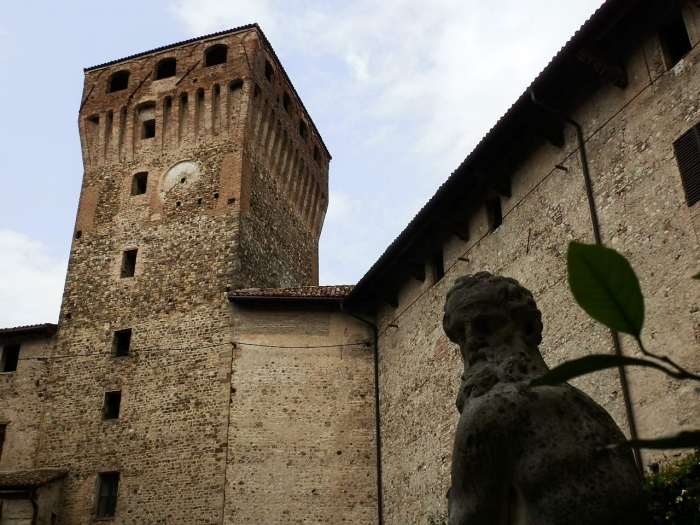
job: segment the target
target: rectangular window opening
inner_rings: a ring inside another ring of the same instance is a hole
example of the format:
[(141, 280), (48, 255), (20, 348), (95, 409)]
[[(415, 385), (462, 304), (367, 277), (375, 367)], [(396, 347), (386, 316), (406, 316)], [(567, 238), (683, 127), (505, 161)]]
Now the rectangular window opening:
[(119, 417), (121, 398), (121, 391), (108, 391), (110, 392), (105, 392), (103, 410), (103, 419), (106, 420), (118, 419)]
[(135, 273), (136, 261), (137, 253), (138, 249), (134, 249), (123, 252), (122, 266), (121, 271), (121, 278), (133, 277)]
[(140, 172), (133, 175), (131, 196), (145, 194), (147, 187), (147, 182), (148, 172)]
[(142, 126), (142, 131), (141, 138), (144, 139), (154, 138), (156, 134), (156, 123), (155, 119), (151, 119), (143, 121)]
[(96, 518), (110, 518), (115, 516), (117, 502), (117, 498), (120, 474), (117, 472), (111, 472), (109, 473), (99, 473), (99, 480), (97, 514)]
[(7, 424), (0, 424), (0, 457), (1, 459), (2, 455), (4, 444), (6, 437)]
[(673, 10), (658, 27), (658, 35), (662, 47), (667, 70), (673, 68), (692, 48), (680, 6), (676, 6)]
[(692, 206), (700, 201), (700, 124), (695, 126), (685, 133), (673, 143), (674, 152), (677, 162), (686, 199), (688, 206)]
[(443, 278), (445, 274), (444, 269), (444, 262), (442, 249), (440, 248), (435, 252), (431, 258), (431, 264), (433, 271), (434, 278), (434, 282), (438, 282)]
[(491, 232), (495, 231), (499, 227), (500, 227), (503, 221), (502, 212), (501, 201), (500, 196), (496, 195), (496, 196), (489, 199), (486, 204), (488, 216), (489, 226)]
[(114, 339), (113, 348), (115, 357), (129, 357), (130, 346), (132, 331), (131, 329), (125, 329), (123, 330), (119, 330), (114, 332)]
[(19, 358), (20, 346), (19, 344), (14, 344), (12, 345), (5, 345), (2, 350), (2, 354), (0, 362), (0, 372), (16, 372)]

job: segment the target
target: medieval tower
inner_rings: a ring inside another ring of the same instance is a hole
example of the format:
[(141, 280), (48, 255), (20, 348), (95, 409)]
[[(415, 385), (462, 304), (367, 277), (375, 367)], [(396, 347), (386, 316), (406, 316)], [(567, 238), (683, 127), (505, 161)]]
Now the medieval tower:
[[(233, 388), (230, 290), (255, 287), (316, 286), (318, 241), (328, 201), (328, 152), (266, 38), (255, 24), (159, 49), (87, 69), (79, 121), (85, 171), (58, 332), (47, 377), (46, 408), (38, 432), (25, 434), (36, 441), (36, 467), (67, 467), (60, 513), (60, 523), (87, 523), (95, 519), (116, 519), (120, 523), (223, 523), (227, 505), (230, 523), (270, 523), (263, 512), (235, 516), (239, 502), (225, 500), (226, 465), (246, 463), (246, 457), (233, 456), (228, 446)], [(264, 418), (266, 406), (253, 404), (249, 416)], [(248, 495), (249, 509), (255, 505), (254, 496)]]

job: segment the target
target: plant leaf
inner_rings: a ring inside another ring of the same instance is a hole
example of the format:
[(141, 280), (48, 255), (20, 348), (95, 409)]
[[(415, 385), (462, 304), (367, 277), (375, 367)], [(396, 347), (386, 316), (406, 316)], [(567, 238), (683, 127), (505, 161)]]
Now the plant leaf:
[(695, 448), (700, 447), (700, 431), (685, 431), (674, 435), (664, 436), (658, 438), (646, 440), (645, 439), (631, 440), (616, 444), (609, 445), (605, 448), (633, 448), (656, 449), (691, 448)]
[(698, 280), (700, 280), (700, 273), (697, 274), (692, 277), (692, 278)]
[(644, 302), (638, 279), (626, 258), (614, 250), (597, 245), (589, 245), (573, 241), (569, 245), (567, 255), (568, 281), (572, 294), (576, 301), (589, 316), (613, 330), (629, 334), (639, 338), (644, 320)]
[(529, 382), (529, 387), (557, 385), (574, 378), (598, 371), (606, 369), (629, 365), (651, 367), (666, 372), (666, 368), (659, 364), (649, 360), (616, 355), (594, 354), (562, 363), (542, 376)]

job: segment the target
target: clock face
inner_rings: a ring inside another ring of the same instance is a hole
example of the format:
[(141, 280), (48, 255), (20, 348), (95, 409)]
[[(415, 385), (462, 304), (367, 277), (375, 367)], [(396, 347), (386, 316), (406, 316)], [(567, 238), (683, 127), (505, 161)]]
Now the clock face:
[(181, 190), (186, 190), (200, 179), (200, 171), (196, 162), (187, 160), (189, 161), (182, 161), (172, 166), (166, 173), (161, 182), (161, 198), (165, 199), (170, 193), (180, 193)]

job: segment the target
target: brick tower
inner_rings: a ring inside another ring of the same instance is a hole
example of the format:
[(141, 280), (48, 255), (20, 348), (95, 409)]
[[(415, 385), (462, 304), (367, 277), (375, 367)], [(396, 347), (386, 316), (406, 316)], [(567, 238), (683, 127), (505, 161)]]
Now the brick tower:
[(63, 494), (61, 523), (76, 524), (114, 515), (117, 485), (120, 494), (118, 523), (221, 523), (228, 438), (226, 429), (231, 394), (231, 311), (225, 292), (237, 288), (317, 285), (317, 245), (328, 200), (328, 152), (269, 43), (255, 24), (161, 48), (87, 69), (79, 121), (85, 171), (60, 320), (37, 451), (37, 467), (69, 467)]

